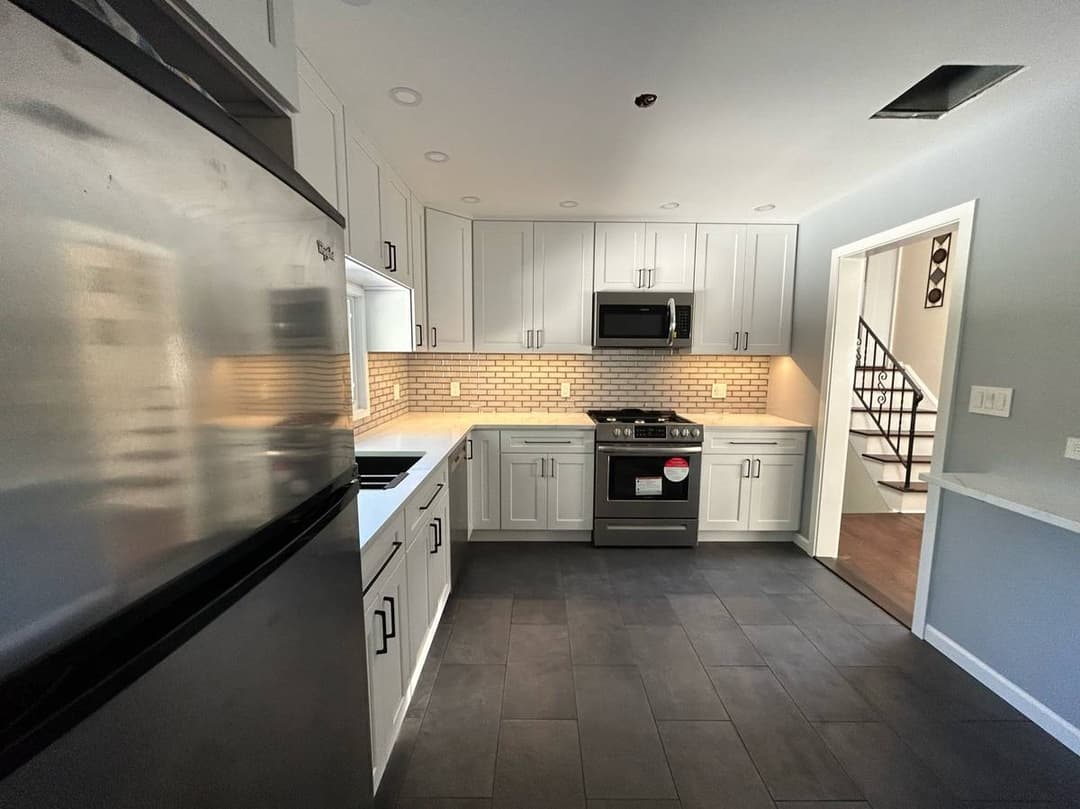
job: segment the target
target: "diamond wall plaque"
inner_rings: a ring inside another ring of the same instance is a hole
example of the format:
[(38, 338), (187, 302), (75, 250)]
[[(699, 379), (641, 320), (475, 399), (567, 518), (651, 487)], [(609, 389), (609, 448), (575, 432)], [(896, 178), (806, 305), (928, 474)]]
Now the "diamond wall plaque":
[(952, 234), (947, 233), (933, 238), (932, 243), (924, 308), (938, 308), (943, 307), (946, 281)]

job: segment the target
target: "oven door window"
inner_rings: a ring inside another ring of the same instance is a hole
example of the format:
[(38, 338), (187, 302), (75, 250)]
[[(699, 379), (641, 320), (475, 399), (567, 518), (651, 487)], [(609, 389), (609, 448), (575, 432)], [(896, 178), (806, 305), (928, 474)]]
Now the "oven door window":
[(608, 501), (646, 501), (685, 502), (689, 499), (691, 480), (689, 459), (684, 456), (674, 455), (624, 456), (609, 456)]
[(670, 316), (668, 307), (655, 305), (626, 305), (604, 304), (599, 307), (598, 336), (603, 339), (620, 338), (633, 338), (644, 339), (648, 338), (665, 339), (669, 336)]

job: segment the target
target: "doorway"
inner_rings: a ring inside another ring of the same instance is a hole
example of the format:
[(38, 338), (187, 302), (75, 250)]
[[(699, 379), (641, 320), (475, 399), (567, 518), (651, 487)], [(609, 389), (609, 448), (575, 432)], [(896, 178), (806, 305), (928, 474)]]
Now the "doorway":
[(954, 385), (956, 356), (975, 204), (974, 200), (837, 248), (832, 252), (824, 369), (811, 514), (810, 537), (814, 555), (921, 636), (925, 620), (926, 596), (932, 562), (939, 492), (920, 478), (926, 473), (941, 472)]

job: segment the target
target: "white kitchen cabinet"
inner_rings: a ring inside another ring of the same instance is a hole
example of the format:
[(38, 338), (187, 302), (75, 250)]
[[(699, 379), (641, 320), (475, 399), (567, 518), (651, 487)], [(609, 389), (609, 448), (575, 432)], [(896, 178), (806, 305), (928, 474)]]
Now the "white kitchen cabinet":
[(533, 250), (533, 315), (534, 343), (542, 353), (588, 353), (592, 351), (594, 223), (566, 222), (537, 222), (534, 227)]
[(338, 210), (347, 214), (346, 143), (343, 105), (301, 51), (297, 53), (297, 61), (299, 84), (298, 95), (300, 110), (293, 118), (294, 164), (297, 171), (324, 197)]
[(470, 530), (498, 530), (501, 524), (500, 501), (500, 430), (475, 430), (470, 433), (468, 440), (469, 481), (470, 493)]
[(546, 468), (548, 456), (529, 453), (513, 453), (501, 455), (501, 530), (542, 530), (548, 528), (548, 484)]
[(787, 354), (790, 350), (794, 264), (797, 229), (796, 225), (736, 225), (712, 224), (697, 226), (694, 316), (692, 350), (697, 353), (720, 354)]
[(477, 352), (507, 353), (518, 352), (536, 347), (537, 341), (533, 324), (533, 222), (473, 222), (474, 345)]
[(561, 453), (549, 456), (547, 460), (548, 489), (547, 494), (547, 530), (591, 530), (593, 523), (594, 479), (594, 455), (590, 453)]
[(428, 572), (428, 532), (420, 529), (409, 541), (406, 556), (406, 577), (408, 592), (408, 598), (406, 611), (408, 632), (409, 664), (406, 676), (409, 677), (416, 668), (422, 665), (421, 654), (430, 623)]
[(692, 291), (694, 284), (695, 225), (691, 223), (597, 223), (595, 250), (595, 291), (621, 291), (647, 289), (658, 291)]
[(731, 531), (748, 530), (749, 524), (751, 481), (748, 477), (753, 460), (742, 453), (730, 455), (704, 455), (702, 461), (701, 506), (699, 518), (699, 531)]
[(414, 194), (410, 199), (410, 260), (412, 265), (413, 299), (413, 339), (414, 351), (427, 351), (429, 344), (426, 331), (427, 319), (425, 243), (425, 221), (424, 208)]
[(427, 540), (429, 625), (435, 621), (436, 617), (448, 598), (451, 585), (450, 549), (449, 496), (444, 493), (436, 501), (430, 510), (431, 517), (425, 529)]
[(468, 352), (473, 350), (472, 231), (470, 220), (429, 208), (425, 212), (426, 254), (426, 266), (427, 338), (430, 350), (438, 352)]
[(382, 263), (375, 266), (408, 286), (412, 284), (412, 268), (410, 262), (409, 226), (411, 193), (407, 187), (385, 162), (380, 168), (379, 185), (382, 248)]
[(804, 455), (757, 455), (752, 460), (752, 489), (748, 526), (750, 531), (794, 531), (799, 529), (803, 485)]
[(349, 134), (346, 141), (346, 169), (348, 198), (347, 225), (348, 255), (369, 267), (378, 269), (382, 267), (381, 217), (379, 193), (379, 164), (370, 146), (355, 134)]
[(259, 92), (284, 110), (296, 110), (301, 104), (298, 87), (293, 0), (167, 0), (168, 5), (235, 68)]
[(364, 600), (368, 605), (365, 611), (368, 652), (368, 669), (373, 765), (376, 783), (381, 776), (390, 753), (399, 722), (406, 707), (408, 646), (403, 620), (407, 597), (405, 559), (399, 557), (380, 574), (374, 585), (376, 592)]

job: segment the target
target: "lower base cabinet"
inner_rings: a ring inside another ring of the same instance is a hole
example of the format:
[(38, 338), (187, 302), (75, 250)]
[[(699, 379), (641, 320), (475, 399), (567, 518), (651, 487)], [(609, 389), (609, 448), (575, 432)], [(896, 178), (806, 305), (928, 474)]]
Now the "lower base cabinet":
[(514, 431), (503, 431), (498, 466), (488, 463), (489, 476), (473, 475), (471, 485), (490, 491), (492, 481), (498, 488), (498, 504), (499, 524), (484, 528), (500, 528), (504, 531), (591, 531), (593, 526), (594, 483), (595, 467), (592, 431)]
[(408, 622), (410, 657), (410, 673), (422, 664), (421, 656), (424, 646), (424, 641), (430, 624), (429, 595), (427, 583), (428, 569), (429, 535), (427, 531), (422, 530), (411, 538), (407, 549), (406, 562), (408, 589)]
[(444, 495), (433, 506), (432, 515), (426, 535), (427, 561), (428, 627), (432, 625), (449, 595), (451, 583), (450, 567), (449, 522), (449, 497)]
[(400, 719), (406, 707), (410, 655), (405, 618), (407, 607), (406, 563), (404, 558), (400, 558), (384, 570), (377, 580), (375, 596), (367, 598), (366, 619), (372, 755), (376, 781), (380, 778), (391, 749)]

